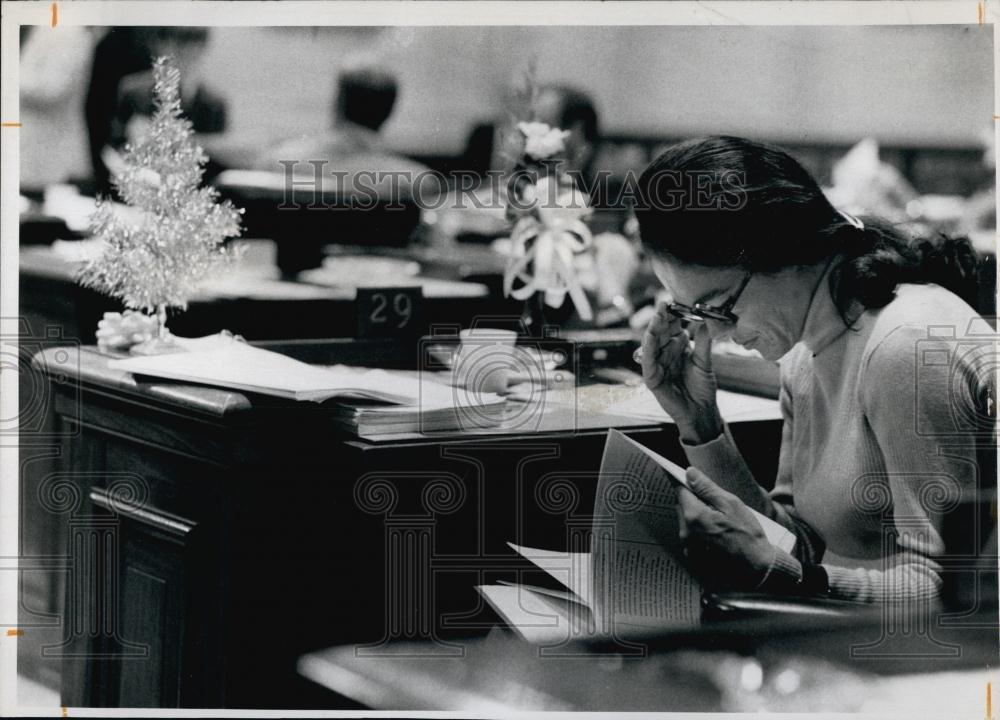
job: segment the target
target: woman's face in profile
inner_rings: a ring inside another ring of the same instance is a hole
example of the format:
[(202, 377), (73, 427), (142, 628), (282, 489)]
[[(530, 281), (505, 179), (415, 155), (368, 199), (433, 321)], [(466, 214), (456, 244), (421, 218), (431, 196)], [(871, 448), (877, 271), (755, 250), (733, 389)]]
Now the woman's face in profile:
[[(756, 350), (767, 360), (777, 360), (791, 349), (800, 338), (814, 285), (807, 276), (792, 269), (774, 274), (753, 274), (731, 309), (738, 320), (734, 323), (706, 320), (712, 339), (730, 338), (745, 348)], [(673, 259), (653, 256), (652, 261), (654, 271), (675, 302), (690, 306), (699, 303), (715, 307), (723, 305), (737, 292), (747, 272), (741, 268), (710, 268), (681, 263)]]

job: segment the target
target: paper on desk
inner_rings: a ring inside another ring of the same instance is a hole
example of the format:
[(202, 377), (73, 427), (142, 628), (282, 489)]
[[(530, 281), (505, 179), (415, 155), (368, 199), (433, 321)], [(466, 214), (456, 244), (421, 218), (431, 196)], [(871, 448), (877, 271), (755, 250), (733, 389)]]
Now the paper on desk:
[[(722, 390), (717, 390), (717, 401), (722, 418), (729, 423), (778, 420), (782, 419), (780, 406), (777, 400)], [(667, 413), (662, 409), (650, 390), (644, 386), (630, 388), (628, 394), (604, 408), (604, 412), (619, 416), (644, 418), (657, 422), (673, 422)]]
[(509, 626), (515, 629), (527, 641), (534, 644), (553, 644), (577, 638), (587, 637), (593, 634), (582, 620), (580, 612), (573, 612), (570, 608), (574, 601), (543, 589), (521, 585), (500, 584), (476, 586), (476, 590), (480, 593)]
[(50, 247), (52, 254), (61, 259), (73, 263), (81, 263), (96, 260), (104, 253), (106, 246), (105, 240), (98, 238), (88, 238), (84, 239), (67, 241), (58, 239), (54, 240)]
[(283, 192), (287, 190), (287, 181), (283, 173), (271, 171), (239, 170), (230, 169), (222, 172), (216, 177), (214, 184), (218, 187), (239, 187), (279, 191)]
[(141, 375), (217, 386), (300, 400), (322, 401), (332, 397), (375, 400), (409, 406), (421, 411), (452, 407), (472, 407), (504, 402), (500, 397), (485, 393), (478, 394), (454, 389), (407, 374), (367, 368), (362, 369), (343, 366), (324, 367), (305, 363), (279, 353), (265, 350), (221, 335), (179, 341), (190, 352), (148, 357), (141, 356), (109, 361), (109, 367)]
[(591, 552), (561, 552), (521, 546), (508, 542), (508, 546), (520, 555), (531, 562), (567, 588), (586, 605), (590, 606), (592, 588), (591, 571)]
[(488, 288), (483, 284), (421, 276), (396, 276), (381, 274), (375, 277), (356, 275), (352, 281), (343, 274), (328, 267), (322, 267), (303, 271), (298, 274), (298, 280), (324, 288), (339, 289), (350, 293), (350, 298), (354, 299), (358, 287), (370, 288), (420, 287), (425, 299), (463, 299), (480, 298), (488, 295)]
[(211, 385), (298, 399), (322, 399), (336, 394), (337, 389), (352, 389), (362, 397), (376, 397), (402, 402), (415, 401), (417, 394), (410, 385), (405, 396), (395, 397), (394, 388), (381, 382), (383, 378), (372, 376), (353, 376), (306, 364), (284, 355), (256, 348), (244, 342), (209, 342), (207, 347), (199, 345), (186, 352), (150, 357), (141, 356), (109, 361), (109, 367), (140, 375)]
[(195, 295), (195, 299), (206, 301), (223, 298), (266, 300), (353, 300), (355, 293), (338, 293), (331, 289), (279, 279), (277, 267), (259, 266), (249, 266), (225, 271), (211, 278), (200, 285)]
[(561, 590), (513, 582), (505, 580), (498, 580), (499, 585), (510, 587), (523, 587), (528, 588), (533, 592), (560, 600), (566, 602), (581, 602), (580, 598), (572, 592), (568, 590)]

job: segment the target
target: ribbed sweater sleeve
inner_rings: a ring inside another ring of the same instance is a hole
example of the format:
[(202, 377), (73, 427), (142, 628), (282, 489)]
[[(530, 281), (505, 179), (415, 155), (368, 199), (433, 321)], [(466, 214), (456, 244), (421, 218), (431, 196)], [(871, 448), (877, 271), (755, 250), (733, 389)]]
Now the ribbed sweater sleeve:
[(773, 492), (769, 495), (756, 480), (734, 442), (727, 425), (718, 438), (700, 445), (682, 444), (691, 465), (701, 470), (723, 488), (736, 495), (749, 506), (781, 524), (795, 534), (797, 540), (793, 557), (779, 551), (774, 570), (782, 570), (791, 575), (800, 574), (799, 562), (817, 563), (824, 552), (824, 543), (817, 533), (795, 513), (791, 492), (792, 482), (791, 464), (793, 415), (792, 397), (785, 384), (783, 376), (780, 398), (783, 425), (777, 476)]

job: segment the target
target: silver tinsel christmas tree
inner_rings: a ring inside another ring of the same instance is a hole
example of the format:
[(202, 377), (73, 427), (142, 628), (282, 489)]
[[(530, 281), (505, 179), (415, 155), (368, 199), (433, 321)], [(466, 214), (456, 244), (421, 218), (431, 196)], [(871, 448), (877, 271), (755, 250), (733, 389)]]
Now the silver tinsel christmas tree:
[(182, 114), (180, 95), (180, 73), (168, 58), (160, 57), (153, 63), (155, 108), (151, 126), (142, 138), (124, 148), (124, 169), (113, 179), (116, 189), (130, 211), (117, 214), (112, 203), (100, 199), (90, 224), (94, 237), (104, 241), (103, 254), (83, 267), (80, 283), (121, 300), (127, 308), (157, 315), (161, 343), (168, 337), (164, 326), (167, 308), (184, 308), (198, 285), (232, 258), (232, 252), (223, 244), (226, 238), (240, 235), (240, 211), (227, 201), (219, 202), (215, 188), (200, 187), (207, 157), (201, 147), (194, 142), (192, 125)]

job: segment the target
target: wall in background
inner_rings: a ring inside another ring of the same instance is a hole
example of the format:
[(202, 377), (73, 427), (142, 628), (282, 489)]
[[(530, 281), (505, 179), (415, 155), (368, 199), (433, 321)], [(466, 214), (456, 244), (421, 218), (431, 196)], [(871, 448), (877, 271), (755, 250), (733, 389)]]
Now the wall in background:
[(413, 153), (458, 152), (464, 145), (471, 124), (503, 114), (504, 88), (523, 74), (530, 58), (535, 58), (540, 79), (574, 83), (594, 95), (608, 131), (672, 136), (727, 132), (789, 142), (850, 142), (872, 135), (885, 144), (975, 146), (993, 127), (993, 31), (973, 25), (928, 27), (576, 27), (214, 28), (208, 54), (213, 84), (229, 99), (233, 131), (272, 130), (289, 134), (325, 128), (337, 72), (346, 63), (368, 56), (397, 71), (403, 88), (397, 111), (385, 129), (392, 145)]

